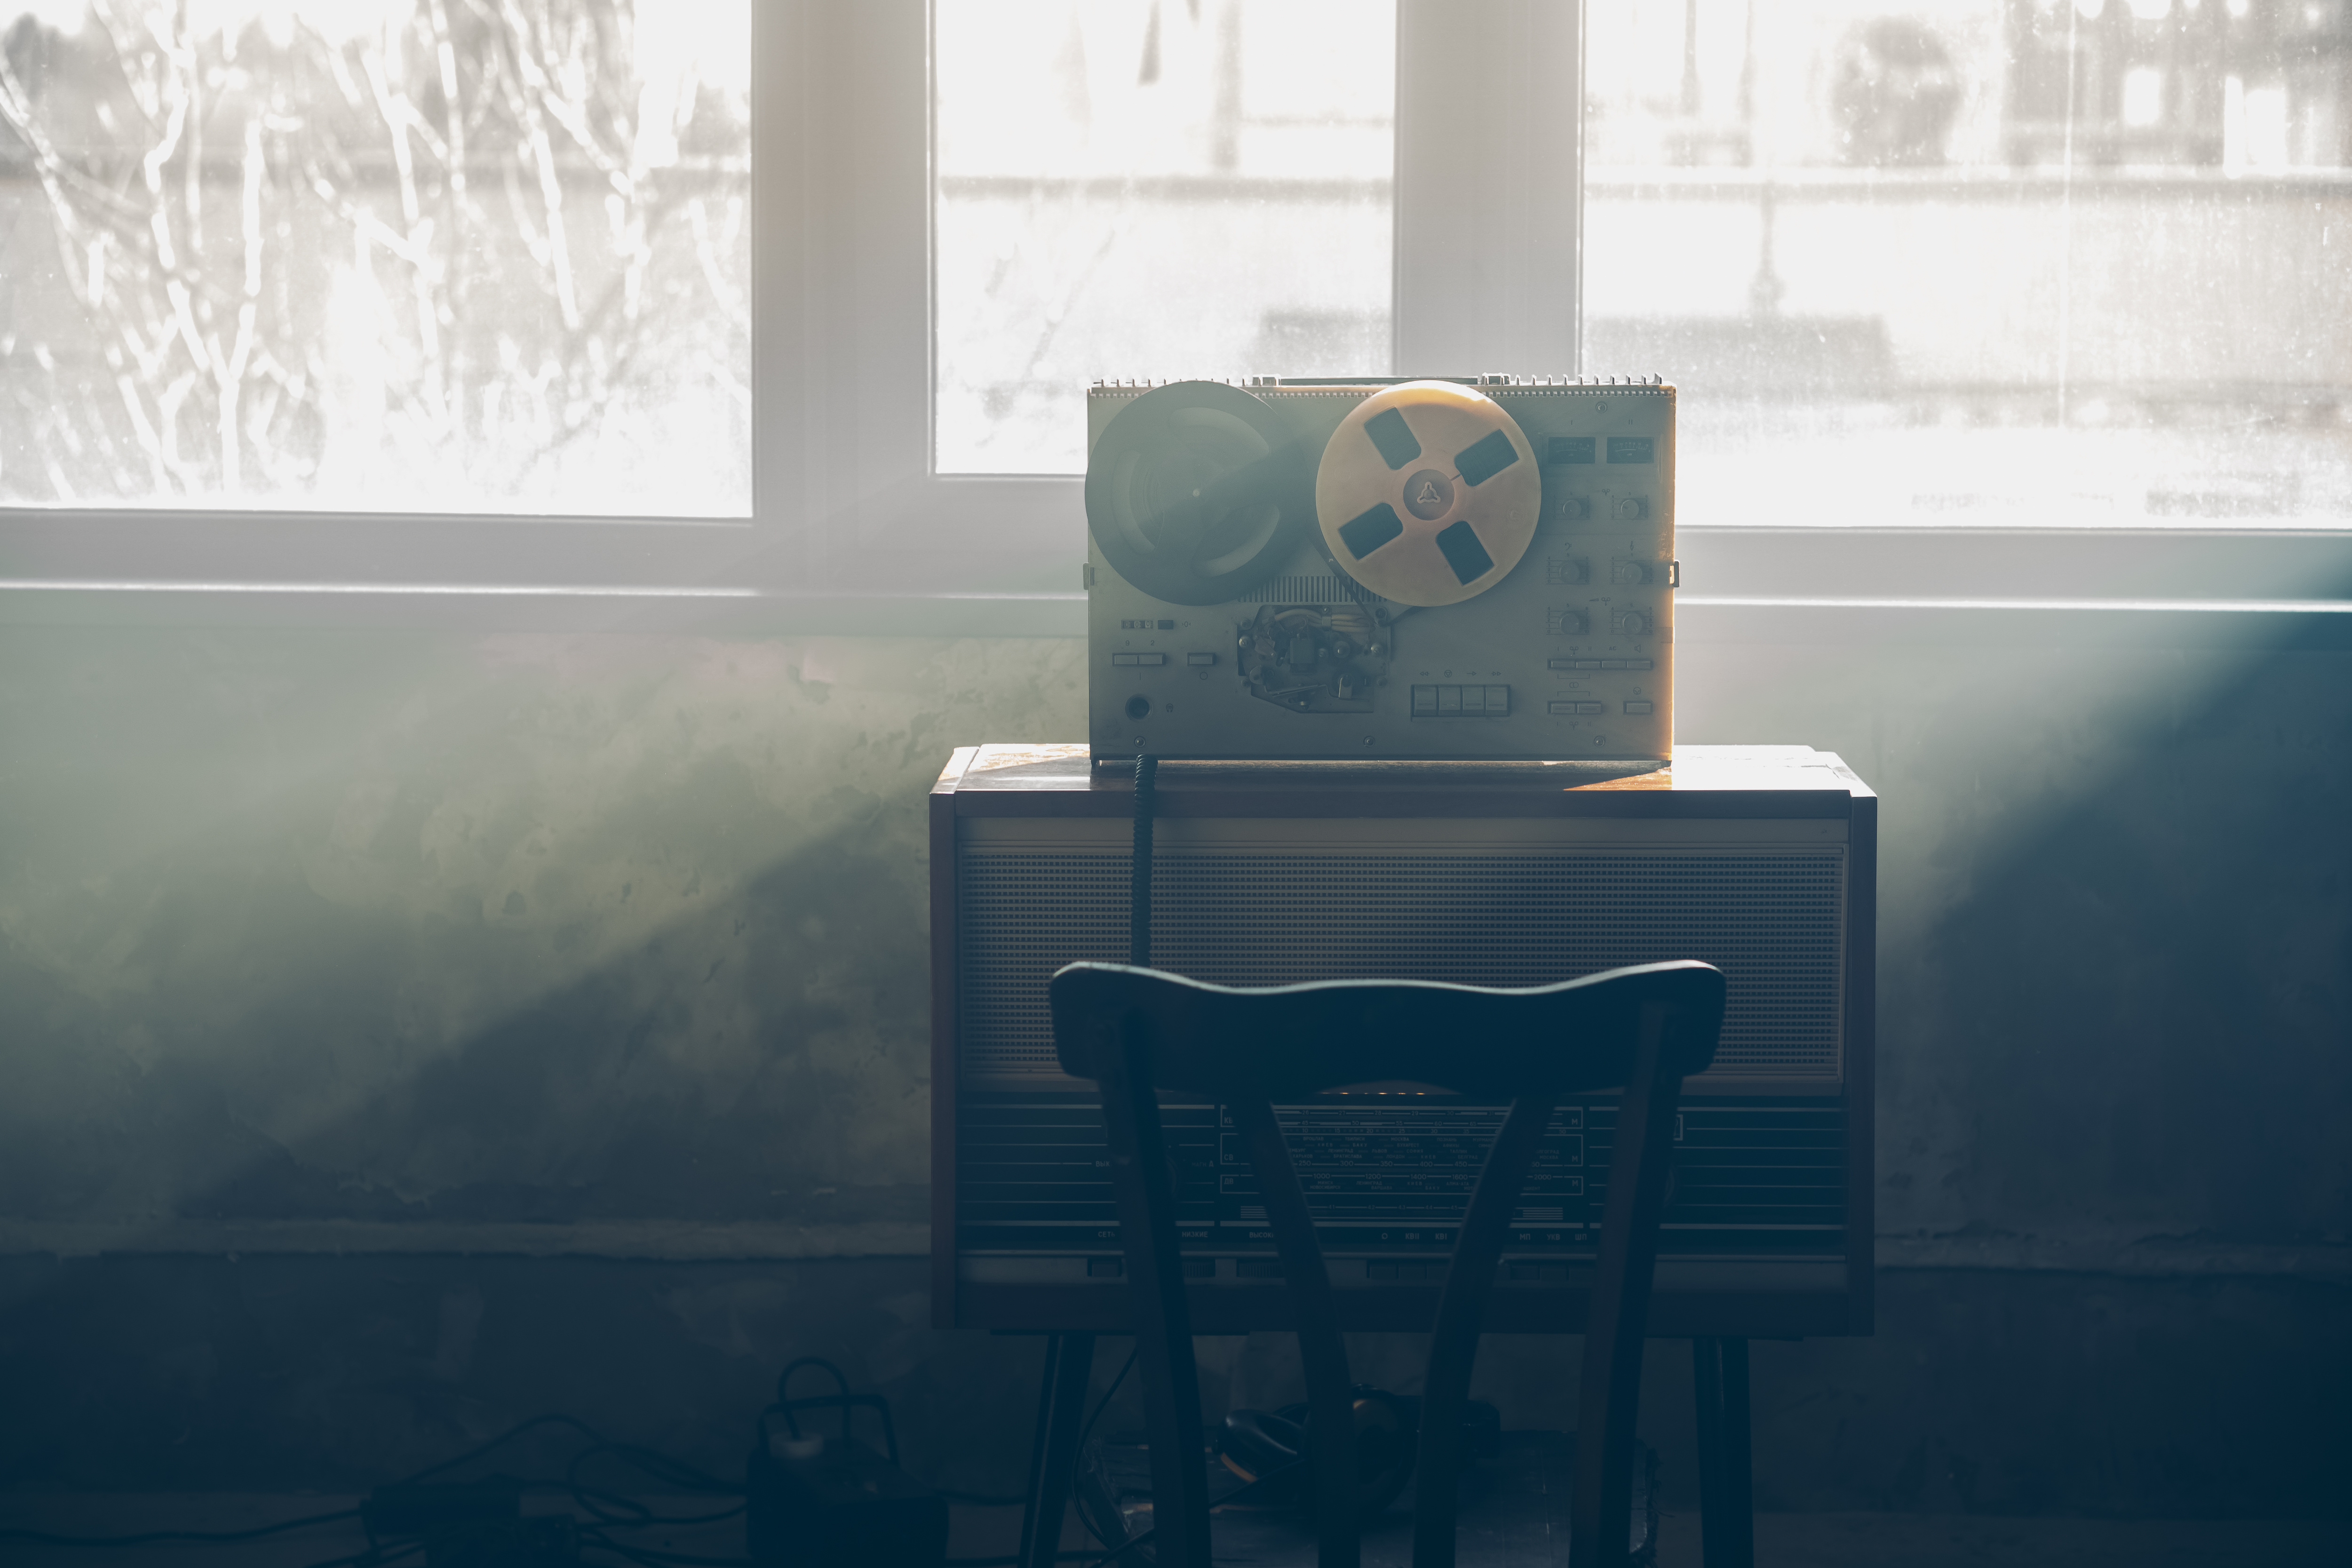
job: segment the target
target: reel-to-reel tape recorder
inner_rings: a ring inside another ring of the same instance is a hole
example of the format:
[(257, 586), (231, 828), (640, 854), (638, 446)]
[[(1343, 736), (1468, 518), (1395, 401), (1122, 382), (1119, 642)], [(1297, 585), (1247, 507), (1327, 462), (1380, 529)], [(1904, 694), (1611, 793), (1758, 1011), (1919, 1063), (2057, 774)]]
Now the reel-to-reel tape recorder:
[(1462, 380), (1301, 379), (1097, 384), (1088, 391), (1089, 739), (1094, 758), (1348, 759), (1668, 759), (1672, 738), (1675, 389), (1657, 380), (1486, 377)]

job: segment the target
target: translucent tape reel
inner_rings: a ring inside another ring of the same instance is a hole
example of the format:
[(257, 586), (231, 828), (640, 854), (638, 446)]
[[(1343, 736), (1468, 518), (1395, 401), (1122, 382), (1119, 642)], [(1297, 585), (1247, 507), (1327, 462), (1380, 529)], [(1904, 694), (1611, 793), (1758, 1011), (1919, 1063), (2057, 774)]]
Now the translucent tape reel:
[(1220, 383), (1180, 381), (1145, 393), (1112, 418), (1090, 454), (1084, 489), (1089, 528), (1109, 565), (1125, 582), (1164, 602), (1202, 606), (1238, 598), (1267, 579), (1306, 542), (1313, 502), (1307, 453), (1283, 416), (1245, 390)]
[(1417, 380), (1388, 388), (1358, 404), (1332, 435), (1321, 458), (1316, 490), (1317, 512), (1324, 542), (1339, 567), (1362, 585), (1395, 604), (1432, 607), (1464, 602), (1503, 582), (1529, 547), (1540, 515), (1540, 473), (1532, 447), (1510, 414), (1479, 392), (1452, 383)]

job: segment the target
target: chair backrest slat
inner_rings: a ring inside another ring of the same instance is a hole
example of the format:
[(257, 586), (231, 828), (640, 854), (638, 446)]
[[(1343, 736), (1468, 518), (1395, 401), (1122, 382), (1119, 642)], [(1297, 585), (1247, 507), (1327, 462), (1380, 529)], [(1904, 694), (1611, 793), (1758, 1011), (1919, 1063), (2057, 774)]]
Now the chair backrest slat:
[[(1276, 1238), (1293, 1310), (1309, 1405), (1309, 1462), (1316, 1495), (1353, 1497), (1357, 1487), (1352, 1385), (1329, 1275), (1303, 1190), (1270, 1102), (1244, 1099), (1231, 1105)], [(1360, 1542), (1353, 1508), (1318, 1509), (1318, 1568), (1358, 1568)]]
[(1415, 1503), (1414, 1568), (1452, 1568), (1454, 1559), (1455, 1495), (1460, 1462), (1460, 1434), (1485, 1308), (1491, 1295), (1507, 1227), (1554, 1111), (1554, 1102), (1548, 1094), (1515, 1100), (1480, 1171), (1444, 1284), (1427, 1360), (1414, 1471)]
[(1404, 1079), (1511, 1106), (1472, 1193), (1433, 1326), (1416, 1458), (1416, 1568), (1451, 1568), (1461, 1427), (1480, 1326), (1513, 1215), (1557, 1105), (1571, 1095), (1622, 1090), (1597, 1279), (1589, 1310), (1573, 1521), (1575, 1562), (1609, 1568), (1627, 1556), (1633, 1439), (1642, 1344), (1675, 1110), (1683, 1078), (1711, 1062), (1724, 1007), (1724, 977), (1706, 964), (1679, 962), (1638, 966), (1546, 987), (1507, 991), (1416, 982), (1341, 982), (1250, 990), (1215, 986), (1127, 965), (1072, 964), (1055, 975), (1051, 991), (1058, 1058), (1066, 1072), (1096, 1080), (1102, 1099), (1150, 1428), (1157, 1561), (1181, 1568), (1207, 1568), (1209, 1527), (1198, 1389), (1176, 1220), (1176, 1193), (1155, 1091), (1194, 1092), (1229, 1108), (1253, 1163), (1291, 1294), (1309, 1394), (1309, 1463), (1317, 1489), (1320, 1568), (1358, 1568), (1355, 1421), (1337, 1300), (1276, 1105), (1370, 1081)]
[(1155, 1503), (1155, 1561), (1180, 1568), (1210, 1568), (1206, 1483), (1196, 1370), (1174, 1218), (1175, 1197), (1145, 1040), (1130, 1031), (1122, 1031), (1099, 1056), (1101, 1091), (1143, 1384)]

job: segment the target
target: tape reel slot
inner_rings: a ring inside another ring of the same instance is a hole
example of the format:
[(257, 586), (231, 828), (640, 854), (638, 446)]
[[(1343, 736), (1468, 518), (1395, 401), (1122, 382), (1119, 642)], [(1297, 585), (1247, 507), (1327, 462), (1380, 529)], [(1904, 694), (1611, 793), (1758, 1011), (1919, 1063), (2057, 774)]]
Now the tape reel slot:
[(1315, 505), (1314, 479), (1295, 432), (1280, 414), (1246, 391), (1222, 382), (1178, 382), (1143, 393), (1111, 419), (1090, 455), (1085, 489), (1089, 530), (1106, 559), (1123, 579), (1154, 597), (1174, 604), (1202, 605), (1230, 601), (1252, 591), (1279, 571), (1307, 539)]

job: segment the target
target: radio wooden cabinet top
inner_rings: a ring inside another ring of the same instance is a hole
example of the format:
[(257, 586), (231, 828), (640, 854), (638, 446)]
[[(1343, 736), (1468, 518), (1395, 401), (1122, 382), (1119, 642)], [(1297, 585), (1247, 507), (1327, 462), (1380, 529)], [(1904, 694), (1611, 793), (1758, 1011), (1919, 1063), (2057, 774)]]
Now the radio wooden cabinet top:
[[(1679, 746), (1671, 763), (1162, 763), (1154, 793), (1153, 966), (1231, 985), (1375, 975), (1525, 986), (1652, 960), (1697, 957), (1726, 972), (1731, 996), (1715, 1068), (1686, 1085), (1650, 1322), (1654, 1335), (1754, 1337), (1868, 1333), (1872, 1310), (1872, 1091), (1876, 796), (1836, 755), (1804, 748)], [(1066, 963), (1128, 960), (1134, 794), (1130, 772), (1094, 770), (1084, 744), (994, 744), (957, 750), (930, 795), (933, 1062), (933, 1303), (940, 1327), (1116, 1331), (1128, 1321), (1118, 1237), (1095, 1093), (1056, 1069), (1045, 983)], [(1470, 1184), (1503, 1110), (1408, 1085), (1371, 1085), (1279, 1110), (1351, 1329), (1425, 1330)], [(1579, 1329), (1615, 1122), (1612, 1095), (1562, 1105), (1518, 1214), (1486, 1327), (1498, 1332)], [(1176, 1157), (1197, 1331), (1233, 1332), (1287, 1326), (1271, 1236), (1221, 1106), (1169, 1100), (1162, 1111)]]

